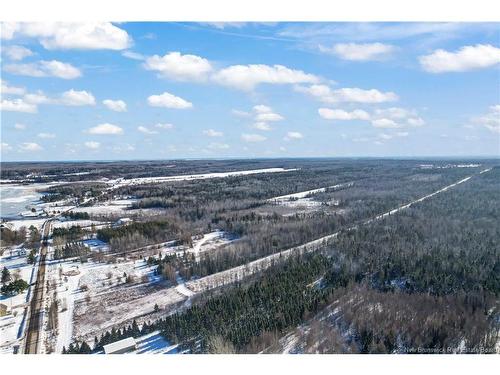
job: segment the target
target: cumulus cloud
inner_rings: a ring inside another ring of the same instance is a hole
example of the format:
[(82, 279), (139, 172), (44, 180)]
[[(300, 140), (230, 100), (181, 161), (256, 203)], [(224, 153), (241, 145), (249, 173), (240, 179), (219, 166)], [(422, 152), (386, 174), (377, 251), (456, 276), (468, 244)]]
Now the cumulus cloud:
[(402, 126), (400, 125), (393, 120), (391, 119), (385, 118), (381, 118), (379, 119), (375, 119), (372, 121), (372, 125), (377, 128), (398, 128)]
[(144, 126), (139, 126), (138, 125), (137, 130), (145, 134), (149, 135), (158, 134), (158, 132), (154, 130), (152, 130)]
[(234, 115), (238, 117), (250, 117), (251, 115), (251, 113), (245, 111), (234, 109), (232, 109), (231, 112)]
[(161, 129), (172, 129), (174, 127), (173, 124), (167, 123), (159, 123), (155, 124), (155, 127)]
[(474, 122), (478, 124), (483, 126), (492, 132), (496, 133), (500, 133), (500, 104), (490, 106), (488, 113), (482, 116), (473, 119)]
[(57, 100), (49, 98), (42, 91), (38, 91), (35, 93), (29, 93), (25, 95), (24, 95), (23, 99), (28, 103), (37, 105), (40, 104), (56, 104)]
[(268, 106), (260, 104), (253, 107), (253, 110), (258, 113), (268, 113), (272, 112), (272, 109)]
[(99, 135), (119, 135), (123, 134), (123, 129), (119, 126), (107, 123), (103, 123), (91, 128), (86, 131), (90, 134)]
[(295, 140), (302, 139), (303, 137), (303, 136), (300, 132), (292, 131), (291, 132), (287, 132), (286, 136), (284, 138), (285, 141)]
[(86, 147), (90, 149), (95, 150), (99, 148), (100, 147), (100, 143), (95, 141), (88, 141), (84, 143), (85, 147)]
[(34, 77), (53, 77), (65, 79), (74, 79), (79, 77), (82, 75), (79, 69), (68, 63), (64, 63), (56, 60), (46, 61), (42, 60), (34, 63), (18, 64), (9, 64), (5, 65), (4, 70), (13, 74)]
[(265, 122), (257, 122), (253, 124), (252, 127), (259, 130), (268, 131), (272, 130), (272, 129), (269, 124), (268, 124)]
[(186, 109), (194, 107), (192, 103), (184, 99), (167, 92), (162, 93), (164, 94), (156, 95), (152, 95), (147, 98), (148, 102), (150, 106), (158, 107), (162, 107), (176, 109)]
[(296, 86), (294, 90), (310, 95), (323, 102), (328, 103), (348, 102), (372, 104), (389, 102), (398, 100), (398, 96), (393, 92), (382, 92), (376, 89), (368, 89), (368, 90), (357, 88), (343, 88), (332, 90), (329, 86), (323, 85), (312, 85), (308, 87), (302, 86)]
[(33, 52), (29, 49), (23, 46), (17, 45), (12, 45), (10, 46), (6, 46), (2, 49), (7, 58), (11, 60), (18, 61), (22, 60), (25, 58), (33, 55)]
[(317, 110), (319, 114), (322, 118), (330, 120), (370, 120), (370, 114), (363, 110), (357, 109), (350, 112), (344, 110), (338, 109), (321, 108)]
[(213, 129), (206, 129), (208, 130), (204, 130), (203, 133), (204, 134), (210, 137), (219, 137), (223, 136), (223, 132), (217, 131)]
[(19, 147), (20, 151), (25, 152), (35, 152), (42, 151), (43, 149), (43, 147), (38, 144), (34, 142), (23, 142)]
[(95, 105), (95, 99), (93, 95), (89, 92), (85, 91), (76, 91), (72, 89), (61, 94), (60, 104), (71, 106), (76, 106)]
[(22, 99), (15, 99), (11, 100), (7, 99), (5, 100), (1, 100), (0, 105), (0, 110), (3, 111), (24, 112), (25, 113), (36, 113), (37, 111), (37, 106), (33, 104), (29, 103), (28, 103)]
[(390, 128), (413, 127), (417, 127), (424, 126), (425, 122), (418, 114), (415, 110), (409, 110), (404, 108), (396, 107), (389, 107), (391, 108), (379, 109), (375, 110), (372, 116), (372, 126), (379, 128)]
[(281, 121), (285, 118), (279, 114), (273, 112), (273, 109), (266, 105), (260, 104), (253, 107), (254, 117), (255, 123), (251, 126), (254, 128), (260, 130), (268, 131), (272, 129), (268, 122), (272, 122)]
[(52, 139), (56, 137), (55, 134), (51, 133), (38, 133), (37, 137), (44, 139)]
[(261, 113), (256, 116), (256, 120), (258, 121), (265, 122), (271, 122), (280, 121), (284, 119), (281, 115), (274, 113)]
[(228, 144), (222, 143), (213, 142), (208, 145), (208, 148), (214, 150), (218, 150), (229, 149), (230, 147)]
[(20, 23), (5, 22), (1, 24), (2, 33), (2, 38), (8, 40), (18, 37), (28, 37), (37, 38), (44, 48), (49, 49), (68, 49), (97, 50), (101, 49), (122, 50), (126, 49), (132, 44), (132, 40), (126, 31), (108, 22), (62, 23), (64, 22), (48, 22), (38, 23), (34, 22)]
[(354, 61), (378, 61), (386, 59), (395, 51), (395, 47), (391, 45), (380, 43), (367, 43), (363, 44), (351, 43), (339, 43), (331, 47), (325, 47), (321, 45), (319, 47), (320, 51), (326, 53), (333, 54), (345, 60)]
[(102, 103), (109, 109), (113, 111), (120, 112), (125, 112), (127, 111), (127, 107), (125, 102), (122, 100), (115, 100), (107, 99), (102, 101)]
[(26, 125), (25, 124), (17, 123), (14, 126), (14, 128), (17, 130), (24, 130), (26, 129)]
[(258, 84), (287, 84), (310, 83), (316, 83), (320, 79), (314, 75), (306, 73), (300, 70), (296, 70), (280, 65), (275, 65), (271, 66), (262, 64), (253, 64), (249, 65), (233, 65), (220, 70), (212, 76), (214, 81), (222, 85), (242, 90), (249, 91), (253, 90)]
[(22, 95), (26, 92), (25, 88), (20, 87), (10, 86), (7, 81), (3, 80), (0, 80), (1, 84), (1, 88), (0, 92), (1, 96), (6, 95)]
[(457, 72), (462, 72), (486, 68), (494, 66), (500, 63), (500, 49), (491, 45), (486, 45), (478, 44), (474, 46), (465, 46), (454, 52), (449, 52), (443, 49), (439, 49), (428, 55), (420, 56), (419, 61), (423, 69), (428, 72), (434, 73)]
[(170, 52), (162, 57), (157, 55), (152, 56), (147, 58), (143, 66), (148, 70), (157, 71), (161, 77), (182, 81), (203, 81), (207, 79), (209, 74), (212, 70), (212, 66), (208, 60), (199, 56), (187, 54), (183, 55), (179, 52)]
[(261, 135), (257, 134), (247, 134), (245, 133), (241, 135), (241, 139), (246, 142), (250, 142), (252, 143), (265, 141), (267, 138)]

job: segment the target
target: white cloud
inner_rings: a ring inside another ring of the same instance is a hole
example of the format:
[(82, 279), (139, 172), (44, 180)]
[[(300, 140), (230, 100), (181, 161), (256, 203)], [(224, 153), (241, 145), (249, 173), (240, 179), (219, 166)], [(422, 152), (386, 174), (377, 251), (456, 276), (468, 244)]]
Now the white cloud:
[(55, 134), (51, 133), (38, 133), (38, 137), (44, 139), (51, 139), (56, 137)]
[(5, 46), (3, 49), (4, 54), (11, 60), (18, 61), (22, 60), (25, 58), (33, 55), (33, 52), (29, 49), (23, 46), (17, 45), (12, 45), (10, 46)]
[(17, 130), (24, 130), (26, 129), (26, 125), (25, 124), (17, 123), (14, 126), (14, 128)]
[(152, 56), (146, 59), (144, 66), (147, 70), (157, 71), (161, 77), (182, 81), (203, 81), (207, 79), (209, 74), (212, 70), (212, 66), (208, 60), (199, 56), (187, 54), (183, 55), (179, 52), (170, 52), (162, 57), (157, 55)]
[(132, 44), (132, 40), (125, 30), (121, 29), (109, 22), (96, 22), (74, 23), (52, 22), (34, 23), (14, 23), (4, 22), (1, 26), (3, 39), (10, 39), (21, 36), (37, 38), (46, 49), (102, 49), (121, 50), (126, 49)]
[(253, 124), (252, 127), (259, 130), (268, 131), (272, 130), (272, 128), (267, 123), (263, 122), (257, 122)]
[(272, 130), (271, 126), (266, 122), (273, 122), (280, 121), (284, 120), (284, 117), (278, 114), (273, 112), (272, 108), (266, 105), (260, 104), (253, 106), (253, 110), (255, 114), (254, 118), (255, 122), (252, 126), (255, 129), (266, 131)]
[(122, 56), (135, 60), (143, 61), (147, 58), (143, 55), (139, 53), (134, 52), (129, 50), (122, 52)]
[(327, 103), (350, 102), (373, 104), (394, 101), (398, 100), (398, 96), (392, 92), (382, 92), (376, 89), (371, 89), (367, 90), (358, 88), (344, 88), (333, 90), (329, 87), (325, 85), (312, 85), (308, 87), (300, 86), (295, 87), (296, 91), (308, 94), (323, 102)]
[(172, 129), (174, 127), (173, 124), (167, 123), (159, 123), (155, 124), (155, 127), (161, 129)]
[(496, 133), (500, 133), (500, 104), (494, 105), (489, 108), (489, 112), (482, 116), (473, 119), (473, 122), (483, 126), (492, 132)]
[(254, 64), (250, 65), (234, 65), (220, 70), (212, 76), (214, 81), (222, 85), (242, 90), (249, 91), (253, 90), (257, 85), (265, 83), (270, 84), (287, 84), (310, 83), (316, 83), (320, 79), (314, 75), (306, 73), (300, 70), (296, 70), (280, 65), (275, 65), (271, 66), (262, 64)]
[(107, 99), (102, 101), (102, 103), (109, 109), (113, 111), (120, 112), (125, 112), (127, 111), (127, 107), (125, 102), (122, 100), (115, 100)]
[(281, 115), (274, 113), (259, 113), (256, 117), (255, 119), (258, 121), (263, 122), (269, 121), (272, 122), (284, 120), (284, 119)]
[(94, 150), (98, 149), (100, 147), (100, 143), (95, 141), (88, 141), (83, 144), (88, 148)]
[(330, 120), (370, 120), (370, 114), (363, 110), (357, 109), (350, 112), (343, 110), (339, 109), (319, 108), (318, 111), (319, 114), (322, 118)]
[(24, 94), (26, 90), (24, 88), (20, 87), (9, 86), (8, 82), (4, 80), (0, 80), (1, 82), (1, 96), (8, 94), (13, 95), (22, 95)]
[(402, 126), (400, 125), (393, 120), (391, 119), (383, 118), (379, 118), (381, 119), (376, 119), (372, 121), (372, 125), (377, 128), (398, 128)]
[(218, 150), (229, 149), (230, 147), (229, 145), (224, 143), (219, 143), (213, 142), (208, 145), (208, 148), (214, 150)]
[(2, 142), (0, 144), (0, 151), (3, 152), (8, 152), (12, 150), (12, 145), (11, 147), (8, 143)]
[(123, 134), (123, 129), (119, 126), (107, 123), (103, 123), (89, 129), (88, 128), (88, 132), (89, 134), (100, 135), (118, 135)]
[(339, 43), (330, 48), (319, 45), (319, 51), (336, 55), (342, 59), (353, 61), (368, 61), (373, 60), (378, 61), (386, 59), (394, 52), (395, 48), (391, 45), (379, 43), (368, 43), (364, 44), (350, 43)]
[(145, 134), (149, 135), (158, 134), (158, 132), (150, 129), (144, 126), (139, 126), (138, 125), (137, 130)]
[(287, 132), (286, 136), (284, 138), (285, 141), (301, 139), (303, 138), (303, 136), (300, 132), (292, 131), (291, 132)]
[(26, 113), (36, 113), (37, 111), (37, 106), (26, 102), (22, 99), (15, 99), (11, 100), (1, 100), (0, 105), (0, 110), (3, 111), (23, 112)]
[(484, 45), (478, 44), (474, 46), (465, 46), (454, 52), (450, 52), (440, 49), (436, 50), (431, 54), (419, 57), (420, 64), (424, 70), (433, 73), (457, 72), (461, 72), (485, 68), (491, 67), (500, 63), (500, 49), (491, 45)]
[(376, 109), (372, 117), (372, 124), (374, 127), (385, 128), (416, 127), (424, 126), (425, 121), (419, 117), (417, 112), (414, 110), (410, 110), (398, 107), (389, 107), (391, 108), (380, 109)]
[(251, 113), (245, 111), (234, 109), (232, 109), (231, 113), (236, 116), (239, 117), (250, 117), (251, 115)]
[(53, 104), (57, 103), (57, 101), (48, 97), (41, 91), (37, 91), (36, 93), (30, 93), (26, 94), (23, 98), (26, 102), (37, 105), (40, 104)]
[(268, 113), (272, 112), (272, 109), (268, 106), (260, 104), (253, 107), (253, 110), (258, 113)]
[(43, 147), (36, 143), (32, 142), (24, 142), (26, 143), (22, 143), (19, 147), (20, 151), (25, 152), (37, 152), (43, 150)]
[(410, 134), (407, 132), (397, 132), (392, 134), (382, 133), (378, 134), (378, 137), (379, 141), (388, 140), (398, 137), (406, 137)]
[(20, 75), (35, 77), (55, 77), (65, 79), (74, 79), (79, 77), (82, 75), (79, 69), (68, 63), (64, 63), (56, 60), (46, 61), (42, 60), (34, 63), (18, 64), (9, 64), (5, 65), (4, 70), (10, 73)]
[(203, 133), (204, 134), (210, 137), (219, 137), (223, 136), (223, 132), (217, 131), (213, 129), (207, 129), (209, 130), (204, 130)]
[(72, 106), (76, 106), (95, 105), (95, 99), (93, 95), (89, 92), (85, 91), (76, 91), (72, 89), (65, 92), (61, 96), (60, 103), (65, 105)]
[(245, 133), (241, 135), (241, 139), (246, 142), (253, 142), (251, 143), (257, 142), (261, 142), (266, 140), (267, 138), (261, 135), (257, 134), (247, 134)]
[(158, 107), (162, 107), (176, 109), (186, 109), (194, 107), (192, 103), (182, 98), (176, 96), (167, 92), (162, 93), (164, 94), (156, 95), (152, 95), (148, 97), (148, 102), (150, 106)]

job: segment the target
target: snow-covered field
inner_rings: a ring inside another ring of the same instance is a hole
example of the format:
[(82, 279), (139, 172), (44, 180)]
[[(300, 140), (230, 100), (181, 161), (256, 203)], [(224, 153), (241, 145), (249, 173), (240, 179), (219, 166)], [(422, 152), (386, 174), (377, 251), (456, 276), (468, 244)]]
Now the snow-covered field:
[(125, 215), (125, 211), (127, 211), (136, 200), (130, 199), (125, 200), (121, 199), (117, 199), (91, 206), (87, 207), (78, 207), (72, 210), (74, 212), (86, 212), (90, 215), (107, 215), (111, 214), (120, 215)]
[[(0, 353), (12, 353), (15, 345), (19, 345), (19, 339), (21, 338), (25, 315), (24, 314), (28, 305), (29, 295), (31, 287), (23, 293), (10, 297), (0, 296), (0, 303), (6, 305), (10, 313), (4, 317), (0, 317)], [(11, 256), (11, 252), (7, 250), (0, 259), (0, 269), (7, 267), (11, 274), (11, 278), (19, 277), (29, 283), (34, 281), (36, 270), (36, 266), (27, 263), (27, 256), (20, 256), (13, 252), (15, 255)]]
[(316, 201), (313, 196), (318, 193), (324, 192), (330, 189), (334, 190), (346, 187), (352, 186), (352, 183), (348, 183), (344, 184), (339, 184), (305, 191), (284, 195), (271, 198), (266, 200), (269, 202), (278, 205), (285, 206), (291, 208), (313, 208), (321, 206), (322, 202)]
[(128, 179), (119, 178), (119, 179), (106, 181), (111, 185), (110, 190), (124, 186), (128, 186), (152, 183), (170, 182), (179, 181), (195, 180), (200, 179), (220, 178), (234, 176), (240, 176), (264, 173), (274, 173), (294, 171), (298, 169), (270, 168), (265, 169), (247, 170), (228, 172), (221, 172), (200, 174), (157, 177), (151, 177)]

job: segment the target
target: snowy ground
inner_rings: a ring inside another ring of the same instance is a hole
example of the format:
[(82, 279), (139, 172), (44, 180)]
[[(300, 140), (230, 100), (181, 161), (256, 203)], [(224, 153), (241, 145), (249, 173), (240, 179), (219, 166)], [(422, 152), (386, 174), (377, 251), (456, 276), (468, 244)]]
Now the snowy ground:
[(53, 228), (69, 228), (73, 226), (86, 227), (90, 227), (93, 223), (96, 227), (103, 224), (102, 222), (93, 220), (58, 220), (53, 222), (53, 225), (52, 223)]
[(203, 174), (157, 177), (126, 179), (121, 178), (116, 180), (112, 180), (106, 181), (111, 185), (110, 190), (124, 186), (128, 186), (152, 183), (180, 181), (215, 178), (220, 178), (232, 176), (239, 176), (263, 173), (275, 173), (293, 171), (298, 169), (270, 168), (266, 169), (246, 170), (230, 172), (209, 173)]
[(164, 337), (160, 335), (159, 331), (155, 331), (147, 335), (140, 337), (136, 339), (137, 346), (137, 350), (130, 353), (132, 354), (178, 354), (178, 345), (171, 345)]
[(125, 215), (125, 213), (131, 206), (136, 200), (130, 199), (125, 200), (121, 199), (116, 199), (118, 200), (113, 200), (88, 207), (79, 207), (72, 210), (74, 212), (86, 212), (90, 215), (107, 215), (111, 214), (120, 215)]
[(314, 200), (313, 195), (319, 193), (327, 191), (329, 189), (333, 189), (333, 190), (345, 187), (351, 186), (352, 182), (347, 184), (339, 184), (316, 189), (309, 190), (275, 197), (268, 199), (267, 201), (274, 204), (285, 206), (291, 208), (307, 208), (305, 209), (315, 208), (322, 205), (322, 202), (316, 201)]
[[(22, 334), (25, 316), (25, 310), (27, 309), (31, 291), (31, 287), (23, 293), (10, 297), (0, 296), (0, 303), (6, 305), (10, 313), (4, 317), (0, 317), (0, 353), (12, 353), (14, 346), (19, 345), (19, 340)], [(36, 266), (27, 263), (27, 256), (10, 256), (10, 251), (6, 250), (0, 260), (0, 269), (7, 267), (11, 273), (11, 277), (17, 276), (29, 283), (33, 282), (36, 276)]]

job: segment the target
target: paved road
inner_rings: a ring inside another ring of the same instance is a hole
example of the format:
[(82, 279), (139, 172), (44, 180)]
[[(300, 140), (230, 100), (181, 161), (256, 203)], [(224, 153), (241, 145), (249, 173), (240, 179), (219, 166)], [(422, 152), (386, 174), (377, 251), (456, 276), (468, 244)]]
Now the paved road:
[(40, 336), (43, 319), (45, 282), (45, 274), (47, 250), (48, 247), (47, 240), (50, 234), (51, 221), (47, 220), (44, 225), (43, 230), (42, 245), (40, 251), (39, 266), (35, 286), (33, 292), (33, 296), (30, 303), (30, 311), (28, 319), (24, 353), (27, 354), (35, 354), (39, 351), (40, 341)]

